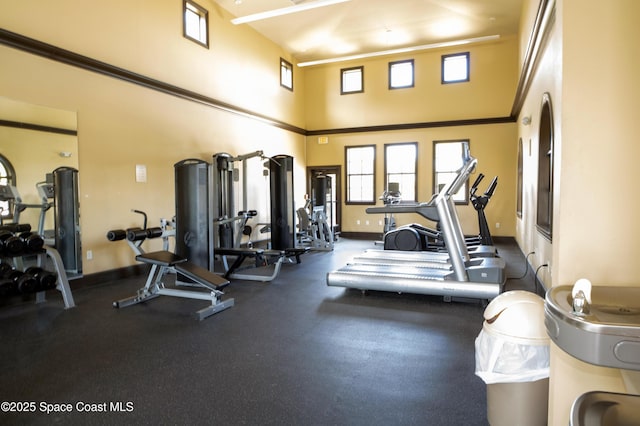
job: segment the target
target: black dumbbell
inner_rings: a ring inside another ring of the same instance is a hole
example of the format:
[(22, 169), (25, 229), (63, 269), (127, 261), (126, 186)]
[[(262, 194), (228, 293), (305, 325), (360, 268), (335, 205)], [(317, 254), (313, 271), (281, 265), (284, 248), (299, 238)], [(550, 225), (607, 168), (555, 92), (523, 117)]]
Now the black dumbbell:
[(9, 231), (0, 231), (0, 251), (4, 254), (8, 256), (14, 256), (19, 254), (23, 252), (25, 247), (24, 241)]
[(4, 225), (0, 225), (0, 231), (9, 231), (13, 233), (18, 233), (31, 231), (31, 225), (29, 224), (6, 224)]
[(4, 277), (7, 273), (14, 269), (11, 265), (5, 262), (1, 262), (0, 265), (0, 277)]
[(35, 233), (31, 232), (22, 232), (19, 236), (23, 241), (25, 245), (26, 251), (34, 253), (42, 251), (44, 244), (44, 239), (39, 235)]
[(2, 278), (1, 280), (0, 278), (0, 297), (6, 297), (11, 296), (17, 293), (17, 286), (15, 282), (11, 280), (6, 278)]
[(35, 291), (41, 291), (50, 290), (56, 288), (57, 279), (57, 275), (52, 272), (43, 269), (39, 267), (32, 266), (25, 270), (25, 274), (30, 275), (36, 280), (36, 287)]
[(5, 274), (3, 278), (14, 282), (14, 284), (18, 291), (23, 294), (30, 293), (36, 291), (37, 283), (35, 278), (31, 275), (14, 269)]

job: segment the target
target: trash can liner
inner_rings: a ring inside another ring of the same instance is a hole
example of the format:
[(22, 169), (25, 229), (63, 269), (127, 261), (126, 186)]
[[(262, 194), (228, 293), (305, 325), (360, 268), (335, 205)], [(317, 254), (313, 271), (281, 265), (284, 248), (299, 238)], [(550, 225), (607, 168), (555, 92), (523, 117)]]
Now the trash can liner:
[(544, 299), (534, 293), (518, 290), (503, 293), (492, 300), (485, 310), (483, 327), (475, 342), (476, 356), (476, 374), (488, 384), (499, 383), (513, 383), (532, 382), (549, 377), (549, 361), (550, 355), (549, 340), (544, 323)]
[(486, 384), (531, 382), (549, 377), (549, 346), (519, 343), (511, 341), (499, 336), (495, 336), (482, 329), (475, 342), (476, 354), (476, 369), (475, 374), (481, 378)]

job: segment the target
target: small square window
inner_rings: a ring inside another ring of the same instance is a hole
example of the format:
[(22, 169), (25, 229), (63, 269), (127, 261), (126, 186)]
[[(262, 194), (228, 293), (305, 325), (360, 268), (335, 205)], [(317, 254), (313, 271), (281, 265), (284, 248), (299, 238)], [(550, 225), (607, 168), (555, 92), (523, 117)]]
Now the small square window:
[(184, 27), (184, 37), (196, 42), (208, 48), (208, 11), (197, 4), (189, 0), (184, 0), (183, 5)]
[(414, 60), (404, 60), (406, 61), (389, 62), (389, 89), (393, 89), (414, 87)]
[(460, 54), (446, 55), (442, 55), (442, 84), (446, 83), (465, 82), (470, 80), (469, 73), (469, 52)]
[(341, 69), (341, 94), (361, 93), (364, 92), (363, 85), (363, 66)]
[(293, 91), (293, 67), (291, 63), (281, 58), (280, 59), (280, 85), (292, 91)]

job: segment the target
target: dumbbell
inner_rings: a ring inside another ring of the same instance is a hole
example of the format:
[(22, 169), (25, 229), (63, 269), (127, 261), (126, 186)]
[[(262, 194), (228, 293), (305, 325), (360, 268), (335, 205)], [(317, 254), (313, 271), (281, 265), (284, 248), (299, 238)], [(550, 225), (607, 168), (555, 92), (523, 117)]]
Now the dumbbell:
[(18, 233), (27, 232), (31, 231), (31, 225), (29, 224), (3, 224), (5, 225), (0, 225), (0, 231), (9, 231), (13, 233)]
[(11, 280), (6, 278), (2, 278), (1, 280), (0, 278), (0, 297), (4, 297), (11, 296), (17, 293), (17, 286), (15, 282)]
[(19, 238), (23, 240), (25, 247), (28, 252), (36, 253), (42, 251), (44, 244), (44, 239), (39, 235), (35, 233), (31, 232), (24, 232), (19, 235)]
[(4, 279), (12, 281), (19, 292), (24, 294), (29, 293), (36, 291), (37, 287), (37, 283), (35, 279), (32, 275), (24, 273), (24, 272), (13, 269), (3, 276), (3, 280)]
[(4, 277), (7, 273), (14, 269), (11, 265), (5, 262), (1, 262), (0, 265), (0, 277)]
[(10, 256), (14, 256), (19, 254), (23, 252), (25, 248), (25, 244), (24, 241), (13, 233), (5, 230), (6, 231), (0, 231), (0, 252), (6, 255)]
[(39, 267), (32, 266), (25, 270), (25, 274), (30, 275), (36, 280), (36, 287), (35, 291), (41, 291), (50, 290), (56, 288), (57, 275), (52, 272), (43, 269)]

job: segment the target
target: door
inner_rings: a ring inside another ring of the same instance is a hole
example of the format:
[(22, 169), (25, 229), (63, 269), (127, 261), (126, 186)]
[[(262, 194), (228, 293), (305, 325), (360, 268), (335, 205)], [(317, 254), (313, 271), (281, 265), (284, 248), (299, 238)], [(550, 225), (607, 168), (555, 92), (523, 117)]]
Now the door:
[(341, 166), (313, 166), (307, 168), (307, 193), (311, 197), (312, 180), (318, 176), (325, 176), (329, 178), (330, 185), (330, 189), (327, 193), (327, 209), (326, 213), (327, 217), (327, 222), (336, 236), (340, 232), (341, 214)]

